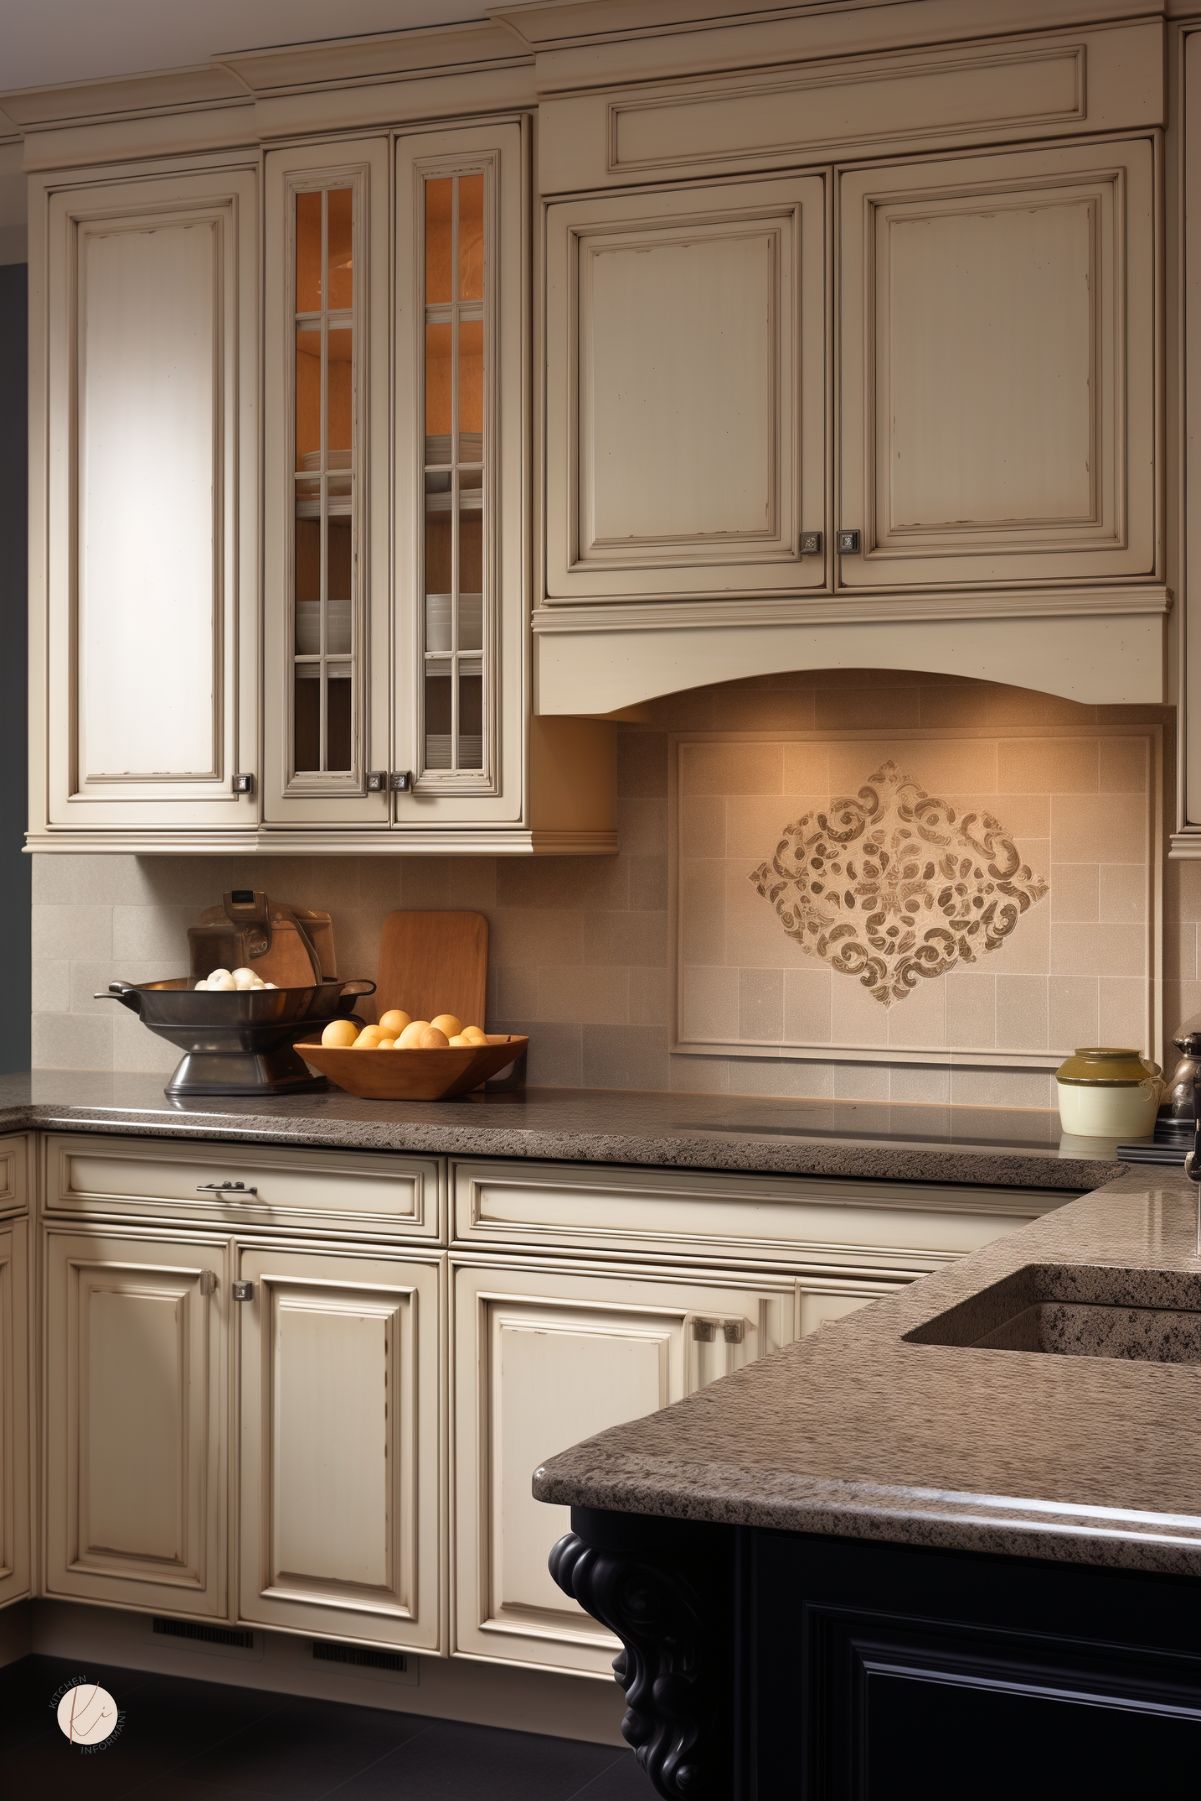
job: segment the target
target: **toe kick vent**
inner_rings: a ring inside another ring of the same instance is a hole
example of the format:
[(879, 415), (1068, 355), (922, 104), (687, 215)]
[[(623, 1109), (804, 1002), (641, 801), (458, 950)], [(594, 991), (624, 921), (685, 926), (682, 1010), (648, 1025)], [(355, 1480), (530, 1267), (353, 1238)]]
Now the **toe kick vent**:
[(402, 1674), (408, 1671), (408, 1659), (401, 1653), (361, 1646), (319, 1641), (312, 1644), (312, 1655), (314, 1660)]
[(159, 1617), (153, 1617), (152, 1627), (154, 1634), (231, 1649), (249, 1650), (254, 1648), (254, 1635), (252, 1630), (245, 1628), (233, 1628), (192, 1621), (185, 1621)]

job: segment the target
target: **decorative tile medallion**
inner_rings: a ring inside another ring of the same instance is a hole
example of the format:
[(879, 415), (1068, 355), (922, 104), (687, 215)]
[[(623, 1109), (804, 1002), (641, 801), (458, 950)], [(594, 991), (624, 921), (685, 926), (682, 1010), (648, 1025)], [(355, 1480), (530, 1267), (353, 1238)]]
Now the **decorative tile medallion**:
[(960, 964), (972, 964), (1003, 945), (1028, 910), (1048, 895), (1048, 881), (1032, 872), (1000, 821), (984, 810), (960, 813), (947, 801), (930, 795), (892, 760), (882, 763), (852, 798), (840, 798), (786, 826), (772, 859), (757, 866), (749, 879), (775, 911), (786, 934), (837, 972), (853, 976), (886, 1008), (906, 998), (926, 979), (942, 976)]

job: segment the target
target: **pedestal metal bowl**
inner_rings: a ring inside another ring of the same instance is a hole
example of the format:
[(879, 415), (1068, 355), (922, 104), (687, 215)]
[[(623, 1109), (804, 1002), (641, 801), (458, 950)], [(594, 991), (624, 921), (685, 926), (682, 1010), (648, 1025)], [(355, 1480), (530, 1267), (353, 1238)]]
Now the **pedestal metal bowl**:
[(318, 1035), (331, 1020), (351, 1015), (356, 1000), (375, 991), (373, 980), (329, 980), (303, 987), (225, 991), (197, 990), (186, 977), (143, 984), (116, 982), (96, 998), (112, 998), (136, 1013), (146, 1027), (185, 1052), (164, 1092), (169, 1096), (285, 1093), (325, 1088), (325, 1077), (314, 1076), (292, 1049), (293, 1040), (307, 1033)]

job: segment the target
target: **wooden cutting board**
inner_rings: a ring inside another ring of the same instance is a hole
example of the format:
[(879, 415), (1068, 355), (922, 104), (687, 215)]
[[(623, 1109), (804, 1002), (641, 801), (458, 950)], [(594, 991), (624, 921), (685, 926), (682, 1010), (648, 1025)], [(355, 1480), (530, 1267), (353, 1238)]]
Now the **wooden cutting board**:
[(390, 1008), (401, 1008), (415, 1018), (432, 1019), (437, 1013), (452, 1012), (464, 1023), (485, 1027), (488, 950), (488, 921), (481, 913), (453, 911), (394, 911), (386, 918), (381, 935), (377, 978), (376, 1019)]

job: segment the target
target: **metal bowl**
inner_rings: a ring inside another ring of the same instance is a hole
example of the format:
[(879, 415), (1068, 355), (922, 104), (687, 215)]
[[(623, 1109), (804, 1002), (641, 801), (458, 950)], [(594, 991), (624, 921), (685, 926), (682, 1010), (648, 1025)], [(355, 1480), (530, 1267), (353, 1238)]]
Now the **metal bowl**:
[(356, 999), (374, 993), (375, 982), (330, 980), (302, 987), (224, 991), (196, 990), (188, 977), (143, 984), (116, 982), (96, 998), (113, 998), (134, 1012), (149, 1029), (186, 1052), (165, 1089), (168, 1095), (231, 1095), (288, 1092), (326, 1087), (325, 1078), (314, 1076), (291, 1048), (300, 1028), (319, 1032), (330, 1020), (351, 1015)]

